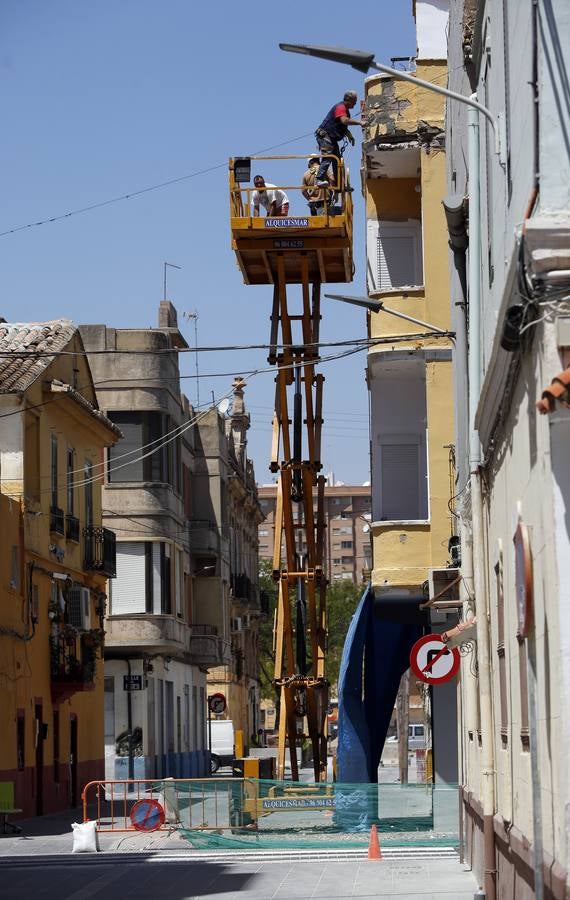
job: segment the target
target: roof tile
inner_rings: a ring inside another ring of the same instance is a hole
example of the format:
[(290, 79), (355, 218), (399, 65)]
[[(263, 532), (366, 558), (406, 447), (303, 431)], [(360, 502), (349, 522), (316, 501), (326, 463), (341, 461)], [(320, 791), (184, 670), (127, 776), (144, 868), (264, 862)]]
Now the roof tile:
[[(78, 329), (69, 319), (59, 319), (42, 323), (0, 323), (0, 393), (8, 393), (26, 390), (47, 368), (53, 360), (53, 356), (34, 355), (35, 350), (39, 354), (49, 351), (56, 353), (64, 349)], [(18, 351), (22, 352), (27, 355), (18, 355)]]

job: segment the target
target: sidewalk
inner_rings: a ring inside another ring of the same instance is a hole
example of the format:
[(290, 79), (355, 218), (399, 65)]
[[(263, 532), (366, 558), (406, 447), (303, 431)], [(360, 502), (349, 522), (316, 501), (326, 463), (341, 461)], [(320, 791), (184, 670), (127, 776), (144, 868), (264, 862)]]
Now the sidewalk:
[(174, 900), (200, 900), (204, 898), (227, 900), (322, 900), (326, 898), (391, 898), (397, 900), (471, 900), (477, 886), (471, 873), (465, 870), (452, 850), (386, 850), (383, 860), (367, 860), (365, 851), (227, 851), (202, 852), (195, 850), (175, 832), (100, 834), (100, 854), (71, 854), (73, 841), (70, 823), (82, 820), (81, 809), (20, 822), (24, 834), (0, 836), (0, 873), (2, 897), (10, 900), (93, 900), (135, 895), (140, 900), (154, 900), (158, 895)]

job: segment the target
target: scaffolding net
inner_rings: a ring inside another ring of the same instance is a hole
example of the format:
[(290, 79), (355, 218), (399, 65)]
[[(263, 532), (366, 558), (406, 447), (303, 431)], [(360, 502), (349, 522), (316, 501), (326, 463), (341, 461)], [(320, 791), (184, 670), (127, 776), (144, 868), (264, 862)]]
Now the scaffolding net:
[(153, 788), (162, 795), (167, 821), (171, 823), (195, 849), (262, 849), (367, 847), (371, 825), (376, 823), (383, 845), (426, 847), (457, 846), (459, 842), (458, 811), (458, 790), (457, 785), (304, 783), (246, 779), (191, 781), (169, 781), (166, 789), (158, 783)]

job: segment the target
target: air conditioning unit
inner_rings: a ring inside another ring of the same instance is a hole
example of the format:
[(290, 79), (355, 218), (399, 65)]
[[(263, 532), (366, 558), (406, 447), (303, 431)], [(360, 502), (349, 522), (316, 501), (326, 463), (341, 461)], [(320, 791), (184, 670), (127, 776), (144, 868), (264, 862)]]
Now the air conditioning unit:
[(79, 630), (89, 630), (91, 627), (91, 593), (89, 588), (83, 587), (73, 587), (68, 591), (67, 598), (67, 614), (69, 623)]
[(231, 619), (231, 632), (243, 632), (243, 619), (240, 617), (236, 617)]
[[(451, 568), (429, 569), (429, 599), (438, 601), (451, 601), (460, 604), (460, 598), (459, 593), (461, 570), (452, 566)], [(430, 608), (430, 621), (432, 625), (446, 624), (448, 615), (452, 614), (453, 610), (445, 609)]]
[(433, 569), (429, 569), (429, 599), (432, 600), (436, 598), (442, 601), (455, 601), (459, 603), (459, 592), (461, 569), (454, 567)]

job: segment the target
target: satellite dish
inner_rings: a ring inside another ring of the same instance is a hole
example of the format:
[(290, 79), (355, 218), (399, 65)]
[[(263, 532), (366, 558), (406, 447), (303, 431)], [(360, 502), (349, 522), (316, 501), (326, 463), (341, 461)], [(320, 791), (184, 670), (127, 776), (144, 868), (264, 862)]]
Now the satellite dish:
[(229, 398), (223, 398), (217, 406), (218, 411), (223, 417), (227, 412), (230, 406), (230, 402)]

